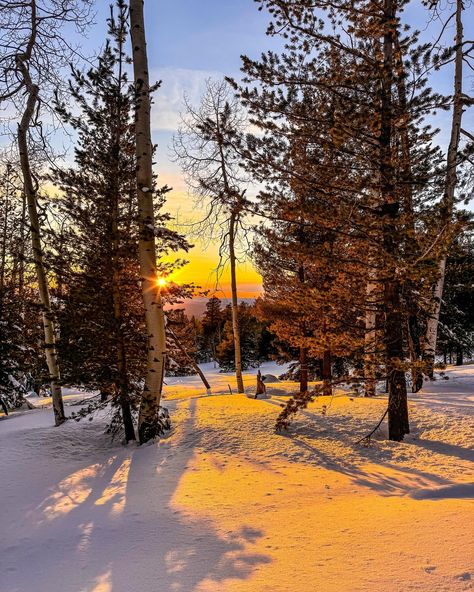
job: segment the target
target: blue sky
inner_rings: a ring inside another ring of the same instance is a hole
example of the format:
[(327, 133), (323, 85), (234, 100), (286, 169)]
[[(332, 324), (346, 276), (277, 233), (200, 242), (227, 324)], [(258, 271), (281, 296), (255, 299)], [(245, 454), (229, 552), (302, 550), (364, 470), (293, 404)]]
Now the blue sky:
[[(173, 187), (173, 191), (169, 194), (167, 208), (182, 224), (194, 217), (193, 200), (189, 197), (178, 167), (171, 159), (169, 146), (179, 121), (183, 95), (185, 92), (193, 103), (198, 103), (207, 77), (220, 78), (225, 75), (239, 76), (241, 53), (256, 57), (263, 51), (281, 46), (281, 41), (269, 39), (265, 34), (268, 18), (266, 12), (259, 12), (254, 0), (145, 0), (145, 12), (151, 79), (164, 81), (156, 95), (152, 116), (153, 137), (158, 146), (156, 167), (160, 181)], [(218, 261), (216, 245), (207, 247), (197, 244), (190, 256), (191, 263), (176, 280), (191, 281), (195, 270), (200, 270), (196, 281), (206, 289), (213, 289), (216, 280), (213, 271)], [(422, 38), (428, 42), (437, 38), (440, 28), (439, 22), (429, 23), (429, 12), (417, 0), (410, 3), (405, 12), (405, 22), (422, 31)], [(110, 0), (96, 0), (96, 22), (83, 44), (84, 52), (91, 55), (98, 52), (105, 36), (105, 21), (109, 13)], [(246, 295), (253, 294), (258, 290), (259, 278), (249, 263), (241, 265), (242, 292)], [(434, 76), (432, 83), (439, 92), (450, 94), (452, 85), (452, 69), (448, 67)], [(449, 113), (439, 113), (433, 124), (441, 128), (440, 143), (446, 146), (449, 136)], [(466, 12), (466, 38), (474, 37), (474, 22), (471, 6)], [(465, 126), (472, 131), (472, 114), (465, 118)], [(452, 38), (454, 29), (448, 28), (445, 33), (446, 43)], [(466, 89), (472, 90), (473, 79), (470, 75), (466, 80)], [(221, 285), (226, 291), (227, 278), (224, 273)]]
[[(245, 53), (251, 56), (257, 56), (268, 48), (276, 47), (281, 42), (267, 38), (265, 32), (269, 16), (263, 11), (259, 13), (256, 3), (252, 0), (145, 0), (145, 9), (150, 69), (153, 78), (163, 80), (163, 85), (156, 96), (153, 114), (153, 128), (155, 140), (158, 144), (158, 168), (167, 180), (174, 180), (173, 185), (180, 193), (184, 188), (176, 166), (168, 157), (168, 147), (178, 122), (178, 114), (182, 107), (182, 96), (185, 91), (193, 102), (198, 102), (206, 77), (239, 76), (240, 54)], [(405, 12), (405, 22), (422, 31), (422, 39), (431, 41), (437, 37), (440, 29), (439, 22), (429, 22), (429, 13), (419, 0), (409, 2)], [(105, 31), (105, 19), (109, 12), (110, 0), (96, 0), (97, 14), (96, 23), (86, 44), (89, 52), (97, 51)], [(440, 92), (450, 94), (452, 85), (452, 71), (450, 65), (434, 76), (432, 82)], [(447, 143), (449, 128), (449, 113), (439, 113), (434, 123), (443, 129), (439, 140), (443, 146)], [(467, 1), (465, 20), (466, 39), (474, 37), (474, 11)], [(452, 38), (453, 28), (448, 27), (444, 35), (447, 42)], [(466, 89), (473, 89), (473, 76), (467, 76)], [(440, 6), (450, 12), (449, 4), (444, 1)]]

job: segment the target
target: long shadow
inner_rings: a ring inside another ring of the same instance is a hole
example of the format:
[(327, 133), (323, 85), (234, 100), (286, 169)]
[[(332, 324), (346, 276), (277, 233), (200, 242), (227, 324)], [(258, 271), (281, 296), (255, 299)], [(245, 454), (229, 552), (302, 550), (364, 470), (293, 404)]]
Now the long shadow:
[[(127, 580), (132, 569), (135, 588), (141, 592), (170, 591), (192, 592), (203, 580), (222, 581), (229, 578), (246, 579), (256, 566), (271, 561), (266, 555), (246, 552), (246, 546), (261, 537), (262, 533), (243, 524), (237, 532), (222, 536), (211, 521), (195, 515), (192, 508), (192, 497), (180, 489), (180, 482), (199, 445), (199, 431), (196, 425), (197, 400), (190, 400), (189, 405), (189, 415), (179, 429), (183, 439), (173, 446), (165, 440), (158, 446), (148, 447), (133, 456), (127, 483), (125, 510), (122, 517), (122, 532), (129, 545), (126, 563), (112, 560), (112, 592), (130, 592), (130, 586)], [(149, 486), (148, 490), (143, 489), (144, 482)], [(142, 513), (145, 506), (148, 514)]]
[[(57, 470), (43, 479), (44, 484), (49, 483), (49, 490), (42, 487), (35, 493), (26, 497), (25, 517), (21, 528), (9, 534), (11, 544), (2, 549), (2, 592), (85, 592), (191, 592), (204, 580), (221, 581), (228, 578), (243, 579), (248, 578), (257, 565), (271, 561), (267, 556), (245, 550), (263, 534), (242, 523), (236, 532), (220, 534), (212, 522), (193, 515), (192, 502), (183, 509), (173, 501), (189, 462), (193, 458), (199, 438), (195, 436), (196, 401), (191, 401), (187, 418), (170, 438), (149, 446), (108, 449), (92, 456), (88, 446), (89, 462), (84, 461), (85, 452), (78, 449), (79, 461), (67, 466), (58, 464)], [(60, 435), (53, 434), (50, 450), (55, 451), (60, 443)], [(80, 437), (80, 430), (75, 430), (74, 438)], [(30, 465), (22, 465), (19, 473)], [(51, 483), (59, 484), (51, 489)]]
[(418, 446), (439, 454), (456, 457), (463, 460), (474, 462), (474, 450), (451, 444), (439, 441), (422, 439), (418, 439), (414, 442), (406, 442), (412, 445)]
[[(365, 448), (355, 444), (358, 438), (356, 434), (347, 434), (347, 417), (331, 416), (316, 425), (310, 425), (306, 422), (295, 423), (290, 432), (281, 434), (287, 438), (296, 446), (307, 451), (306, 459), (300, 455), (293, 460), (299, 463), (304, 462), (346, 475), (355, 483), (376, 491), (384, 495), (392, 495), (409, 494), (416, 499), (425, 499), (411, 494), (415, 490), (426, 491), (426, 499), (437, 490), (447, 488), (457, 491), (456, 484), (442, 476), (392, 462), (394, 450), (389, 449), (379, 450), (372, 448)], [(458, 458), (462, 460), (474, 460), (474, 452), (469, 449), (442, 442), (419, 439), (415, 441), (407, 440), (406, 444), (414, 447), (418, 446), (437, 453)], [(317, 441), (320, 437), (333, 440), (349, 447), (353, 454), (340, 456), (326, 452), (317, 446)], [(313, 422), (318, 418), (310, 411), (301, 411), (302, 417)], [(277, 406), (281, 405), (278, 401), (265, 400), (264, 402)], [(364, 464), (374, 465), (370, 472)], [(290, 455), (286, 457), (289, 462), (293, 461)], [(366, 429), (361, 425), (362, 436)], [(466, 491), (470, 493), (470, 489), (466, 487)], [(312, 439), (314, 444), (307, 440)]]
[(436, 488), (428, 488), (411, 491), (410, 496), (415, 499), (424, 500), (462, 499), (474, 499), (474, 483), (464, 483), (460, 484), (454, 484)]
[[(367, 488), (386, 496), (405, 494), (426, 484), (433, 483), (444, 486), (452, 482), (434, 474), (419, 470), (395, 465), (375, 459), (369, 459), (374, 466), (374, 471), (367, 472), (367, 467), (362, 468), (356, 464), (336, 458), (325, 453), (295, 436), (289, 436), (296, 445), (305, 449), (314, 455), (310, 463), (346, 475), (356, 484)], [(380, 471), (376, 471), (376, 467), (380, 467)], [(401, 475), (409, 476), (402, 479)]]

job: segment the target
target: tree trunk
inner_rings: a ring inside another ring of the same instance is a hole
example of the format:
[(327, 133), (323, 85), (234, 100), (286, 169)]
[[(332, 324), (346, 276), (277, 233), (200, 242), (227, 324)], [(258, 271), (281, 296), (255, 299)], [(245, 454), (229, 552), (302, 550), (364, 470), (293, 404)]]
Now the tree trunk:
[(306, 393), (308, 390), (308, 360), (307, 358), (308, 354), (308, 350), (304, 347), (300, 347), (299, 353), (300, 371), (300, 393)]
[(409, 348), (411, 363), (412, 387), (412, 392), (417, 393), (423, 387), (423, 375), (420, 367), (421, 349), (418, 317), (414, 314), (409, 314), (407, 320), (407, 339)]
[(386, 365), (388, 385), (388, 419), (390, 440), (401, 441), (406, 433), (409, 433), (407, 395), (405, 375), (402, 365), (403, 361), (403, 317), (401, 308), (400, 285), (397, 276), (397, 266), (396, 262), (399, 227), (400, 205), (395, 194), (392, 143), (392, 135), (394, 115), (392, 97), (394, 58), (393, 54), (394, 44), (396, 13), (393, 0), (384, 0), (383, 9), (384, 32), (383, 41), (383, 61), (380, 100), (380, 134), (379, 138), (380, 154), (379, 159), (381, 187), (383, 231), (383, 239), (387, 268), (386, 273), (387, 277), (384, 283), (384, 301), (385, 317), (384, 338), (386, 353)]
[(135, 130), (136, 141), (137, 171), (136, 175), (139, 216), (139, 257), (141, 278), (147, 333), (147, 371), (144, 390), (140, 407), (138, 428), (140, 442), (144, 443), (159, 434), (159, 412), (165, 367), (166, 349), (165, 322), (161, 295), (157, 282), (153, 188), (154, 184), (152, 168), (153, 148), (151, 137), (150, 116), (151, 109), (148, 64), (144, 23), (144, 0), (130, 0), (130, 27), (133, 56), (133, 64), (136, 99)]
[[(460, 138), (463, 109), (462, 84), (463, 72), (463, 25), (462, 18), (463, 4), (462, 0), (456, 0), (456, 6), (455, 67), (452, 122), (450, 140), (447, 155), (447, 164), (443, 200), (441, 206), (442, 221), (448, 228), (451, 224), (454, 207), (454, 200), (457, 181), (457, 161)], [(438, 326), (444, 286), (447, 254), (447, 246), (438, 263), (438, 269), (437, 280), (433, 292), (433, 302), (427, 324), (423, 348), (423, 355), (427, 365), (427, 374), (431, 377), (433, 376), (437, 339)]]
[[(115, 378), (115, 388), (119, 399), (122, 415), (126, 442), (136, 439), (134, 428), (129, 396), (129, 387), (125, 341), (123, 330), (123, 323), (121, 289), (120, 276), (120, 262), (118, 257), (119, 243), (119, 238), (118, 217), (119, 213), (118, 194), (118, 189), (113, 181), (113, 191), (111, 197), (112, 201), (111, 222), (111, 244), (112, 291), (114, 322), (114, 328), (116, 345), (117, 367), (117, 375)], [(118, 157), (115, 162), (118, 163)]]
[(403, 360), (403, 338), (402, 321), (399, 285), (397, 281), (386, 282), (384, 291), (386, 315), (385, 326), (385, 342), (387, 358), (388, 406), (389, 440), (401, 441), (405, 434), (409, 433), (407, 394), (405, 373), (401, 365)]
[(242, 366), (238, 309), (237, 285), (236, 274), (236, 265), (235, 244), (236, 226), (238, 218), (238, 214), (234, 209), (231, 213), (229, 224), (229, 252), (231, 279), (231, 299), (232, 321), (235, 356), (235, 363), (237, 387), (239, 393), (244, 393), (244, 389), (242, 373)]
[[(398, 92), (398, 123), (397, 127), (400, 135), (401, 156), (400, 171), (400, 189), (402, 200), (406, 231), (404, 250), (409, 257), (419, 257), (419, 250), (416, 237), (415, 215), (413, 205), (413, 191), (414, 183), (412, 171), (412, 163), (410, 137), (410, 114), (408, 106), (405, 65), (403, 52), (399, 37), (395, 35), (394, 43), (395, 49), (395, 56), (396, 84)], [(417, 393), (423, 386), (423, 374), (420, 368), (422, 353), (421, 343), (420, 308), (410, 290), (411, 286), (409, 281), (408, 286), (408, 309), (407, 332), (411, 363), (412, 385), (412, 392)]]
[(21, 302), (23, 302), (23, 298), (25, 281), (25, 261), (26, 233), (25, 231), (26, 227), (26, 197), (24, 189), (22, 192), (22, 210), (20, 228), (20, 241), (17, 255), (18, 277), (18, 295)]
[[(122, 121), (122, 65), (123, 57), (122, 53), (123, 35), (119, 37), (119, 60), (116, 95), (115, 136), (113, 150), (113, 172), (110, 189), (110, 232), (111, 246), (110, 261), (112, 272), (112, 293), (117, 363), (117, 374), (115, 378), (115, 389), (118, 396), (121, 409), (126, 443), (136, 440), (130, 403), (127, 356), (123, 326), (121, 283), (121, 264), (119, 255), (120, 245), (119, 212), (119, 201), (120, 197), (119, 176)], [(120, 20), (121, 26), (124, 26), (123, 20)]]
[(367, 282), (366, 293), (365, 333), (364, 338), (365, 343), (364, 356), (364, 368), (365, 390), (364, 392), (366, 397), (373, 397), (376, 393), (376, 307), (375, 298), (376, 284), (370, 280)]
[(323, 381), (323, 396), (332, 396), (332, 375), (331, 352), (329, 349), (325, 349), (323, 353), (322, 375)]
[(460, 347), (458, 347), (456, 351), (456, 366), (460, 366), (463, 365), (463, 349)]
[(5, 196), (4, 215), (2, 237), (2, 242), (0, 262), (0, 302), (3, 298), (4, 287), (5, 281), (6, 257), (7, 249), (7, 241), (8, 225), (10, 201), (9, 199), (10, 185), (10, 173), (11, 165), (7, 163), (6, 168), (5, 186), (4, 184)]
[(257, 386), (256, 388), (255, 399), (257, 399), (259, 395), (263, 395), (266, 394), (266, 386), (264, 382), (263, 381), (260, 369), (259, 368), (257, 375)]
[[(37, 206), (37, 196), (30, 164), (28, 145), (28, 133), (38, 101), (39, 89), (37, 85), (33, 84), (26, 64), (30, 54), (26, 53), (17, 57), (17, 64), (21, 73), (26, 90), (27, 102), (18, 129), (17, 136), (24, 191), (29, 217), (32, 248), (39, 293), (42, 309), (42, 317), (44, 333), (44, 347), (50, 382), (55, 423), (58, 426), (66, 420), (60, 383), (60, 374), (56, 346), (56, 333), (53, 313), (51, 306), (48, 282), (43, 257), (43, 252)], [(35, 42), (35, 28), (36, 24), (35, 5), (33, 2), (32, 7), (32, 19), (33, 27), (30, 45)]]

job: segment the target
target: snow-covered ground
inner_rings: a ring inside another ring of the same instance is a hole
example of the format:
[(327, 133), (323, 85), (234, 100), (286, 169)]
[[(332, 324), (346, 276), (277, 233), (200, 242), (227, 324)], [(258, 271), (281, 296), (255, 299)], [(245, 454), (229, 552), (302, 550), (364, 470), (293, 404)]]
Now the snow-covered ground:
[[(340, 393), (330, 400), (321, 398), (297, 419), (289, 434), (275, 434), (274, 423), (286, 393), (296, 385), (281, 382), (268, 385), (272, 399), (256, 400), (235, 394), (234, 378), (205, 367), (215, 393), (208, 397), (198, 378), (167, 379), (166, 399), (175, 425), (171, 434), (156, 445), (122, 447), (103, 434), (104, 417), (53, 428), (50, 408), (15, 414), (0, 422), (1, 486), (0, 591), (5, 592), (349, 592), (461, 591), (474, 589), (474, 477), (473, 473), (474, 397), (474, 365), (447, 371), (448, 380), (438, 380), (410, 399), (413, 432), (401, 445), (380, 438), (369, 448), (354, 443), (378, 421), (386, 406), (385, 398), (359, 399)], [(281, 367), (264, 366), (262, 373), (281, 374)], [(245, 377), (249, 392), (255, 387), (255, 376)]]

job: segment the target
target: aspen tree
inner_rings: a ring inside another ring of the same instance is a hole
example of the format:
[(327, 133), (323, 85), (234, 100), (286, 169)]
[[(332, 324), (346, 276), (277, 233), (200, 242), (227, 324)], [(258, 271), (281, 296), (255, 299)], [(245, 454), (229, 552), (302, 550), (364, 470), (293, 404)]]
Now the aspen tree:
[(245, 181), (239, 166), (239, 156), (236, 147), (242, 134), (245, 121), (244, 115), (236, 100), (230, 94), (230, 89), (226, 83), (208, 81), (205, 92), (198, 110), (187, 103), (187, 113), (183, 119), (182, 126), (174, 140), (174, 150), (188, 181), (190, 188), (195, 191), (199, 197), (204, 199), (207, 209), (205, 218), (201, 223), (201, 231), (210, 235), (218, 235), (221, 255), (228, 257), (230, 272), (232, 323), (237, 391), (243, 394), (242, 360), (239, 323), (237, 264), (237, 245), (242, 225), (245, 202)]
[(144, 0), (130, 0), (130, 29), (134, 78), (136, 98), (135, 131), (137, 164), (136, 185), (139, 214), (139, 259), (147, 333), (148, 351), (145, 384), (140, 407), (138, 429), (140, 442), (144, 443), (160, 434), (159, 416), (166, 359), (166, 346), (165, 319), (156, 263), (155, 222), (153, 193), (154, 183), (152, 166), (153, 162), (153, 147), (151, 135), (151, 92), (149, 76), (144, 14)]
[[(463, 72), (464, 52), (463, 15), (464, 5), (462, 0), (456, 0), (455, 22), (454, 57), (454, 80), (452, 100), (452, 111), (450, 139), (446, 159), (446, 172), (443, 197), (440, 205), (442, 225), (450, 230), (452, 226), (455, 201), (455, 194), (458, 180), (459, 148), (462, 129), (462, 122), (463, 112), (467, 104), (474, 103), (463, 94)], [(437, 267), (437, 279), (434, 286), (431, 308), (427, 322), (423, 345), (423, 353), (428, 366), (427, 373), (432, 378), (435, 358), (440, 311), (442, 303), (447, 256), (447, 244), (439, 259)]]
[[(49, 373), (55, 423), (60, 426), (65, 420), (60, 381), (61, 380), (56, 345), (56, 329), (45, 262), (42, 232), (38, 211), (38, 184), (33, 170), (31, 148), (32, 129), (42, 132), (38, 119), (45, 104), (43, 92), (47, 95), (55, 84), (60, 85), (60, 68), (72, 59), (70, 47), (62, 35), (62, 28), (65, 23), (74, 23), (81, 31), (87, 21), (89, 0), (26, 0), (13, 3), (4, 2), (0, 3), (1, 13), (2, 40), (1, 44), (3, 79), (0, 100), (11, 100), (18, 111), (18, 124), (14, 133), (19, 155), (26, 209), (28, 215), (37, 286), (40, 301), (44, 335), (44, 350)], [(17, 34), (20, 30), (24, 31), (23, 35)]]

